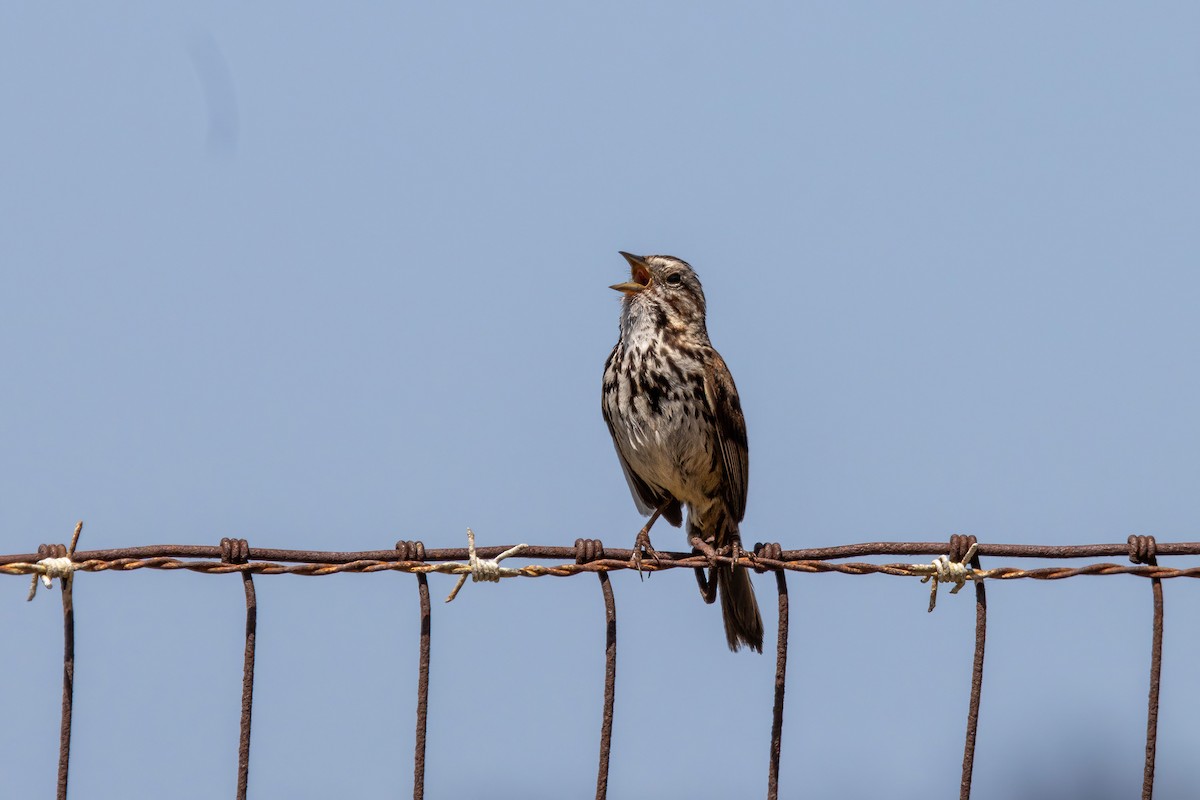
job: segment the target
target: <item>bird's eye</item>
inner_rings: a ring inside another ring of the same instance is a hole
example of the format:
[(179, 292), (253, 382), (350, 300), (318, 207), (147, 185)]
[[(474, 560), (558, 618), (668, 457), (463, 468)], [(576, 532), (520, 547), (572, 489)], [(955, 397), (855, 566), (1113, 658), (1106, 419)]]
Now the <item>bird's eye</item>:
[(674, 273), (666, 278), (666, 283), (669, 285), (676, 286), (681, 283), (681, 275), (678, 273)]

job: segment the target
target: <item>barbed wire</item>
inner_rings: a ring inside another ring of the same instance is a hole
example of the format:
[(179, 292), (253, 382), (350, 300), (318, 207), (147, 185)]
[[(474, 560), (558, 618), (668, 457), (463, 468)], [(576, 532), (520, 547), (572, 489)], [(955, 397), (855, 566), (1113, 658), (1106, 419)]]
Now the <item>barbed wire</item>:
[[(140, 569), (183, 570), (207, 574), (247, 573), (268, 575), (287, 574), (307, 576), (394, 571), (417, 574), (441, 573), (459, 576), (472, 573), (470, 565), (457, 560), (468, 556), (466, 550), (452, 549), (429, 551), (424, 560), (404, 560), (391, 551), (350, 552), (250, 550), (245, 562), (182, 560), (198, 551), (214, 547), (164, 545), (100, 551), (81, 551), (72, 558), (72, 572), (132, 571)], [(874, 574), (924, 578), (936, 577), (943, 568), (936, 563), (905, 564), (901, 563), (836, 562), (824, 559), (846, 557), (838, 554), (810, 558), (811, 551), (784, 551), (776, 558), (761, 556), (757, 550), (736, 560), (722, 554), (712, 557), (701, 554), (659, 551), (660, 558), (643, 561), (640, 570), (646, 572), (712, 567), (716, 563), (730, 563), (761, 571), (784, 570), (809, 573)], [(1184, 568), (1094, 563), (1082, 566), (1032, 569), (1009, 567), (971, 570), (963, 574), (966, 580), (1061, 579), (1089, 575), (1132, 575), (1151, 579), (1200, 578), (1200, 566)], [(638, 569), (631, 561), (633, 550), (604, 550), (604, 557), (591, 562), (506, 567), (499, 577), (568, 577), (579, 574)], [(57, 565), (42, 564), (38, 554), (0, 555), (0, 575), (56, 575)], [(1002, 545), (995, 547), (1020, 558), (1081, 558), (1090, 555), (1113, 555), (1113, 545), (1078, 546), (1060, 549), (1082, 551), (1059, 555), (1044, 555), (1042, 546)], [(574, 558), (575, 548), (526, 546), (519, 552), (522, 558), (548, 560)], [(857, 555), (874, 556), (896, 555), (902, 543), (880, 543), (879, 550), (862, 552), (866, 544), (846, 547)], [(1160, 546), (1159, 555), (1200, 555), (1200, 543), (1178, 543), (1168, 553)], [(496, 559), (517, 546), (478, 548), (478, 557)], [(922, 543), (907, 554), (934, 555), (936, 545)], [(991, 555), (987, 546), (979, 544), (977, 551), (980, 556)]]
[[(74, 679), (74, 619), (71, 587), (75, 572), (181, 570), (206, 574), (241, 574), (247, 608), (239, 742), (237, 798), (247, 797), (257, 611), (253, 576), (284, 574), (314, 576), (392, 571), (416, 575), (420, 618), (416, 746), (414, 756), (414, 799), (424, 796), (431, 615), (427, 576), (432, 572), (460, 576), (447, 601), (452, 600), (466, 579), (491, 581), (509, 578), (569, 577), (591, 573), (599, 577), (605, 609), (605, 687), (596, 798), (606, 798), (611, 744), (616, 668), (616, 609), (609, 572), (632, 569), (648, 572), (693, 569), (705, 600), (711, 603), (714, 584), (704, 573), (721, 563), (776, 574), (779, 621), (767, 797), (777, 799), (786, 675), (788, 620), (787, 573), (878, 574), (918, 578), (931, 584), (928, 610), (933, 612), (940, 584), (953, 583), (952, 593), (973, 582), (976, 595), (976, 639), (959, 800), (969, 799), (982, 684), (986, 633), (986, 581), (1019, 579), (1054, 580), (1085, 576), (1131, 575), (1151, 580), (1154, 608), (1143, 798), (1149, 800), (1153, 790), (1163, 626), (1162, 579), (1200, 578), (1200, 566), (1177, 568), (1159, 566), (1157, 556), (1200, 556), (1200, 542), (1157, 543), (1153, 536), (1130, 536), (1124, 544), (1036, 545), (979, 543), (973, 536), (952, 535), (947, 542), (875, 542), (787, 551), (777, 543), (760, 543), (737, 559), (696, 539), (692, 553), (662, 551), (635, 564), (633, 550), (605, 548), (600, 540), (577, 539), (573, 547), (527, 545), (476, 547), (470, 530), (468, 548), (426, 549), (421, 541), (399, 541), (393, 549), (349, 552), (251, 548), (245, 539), (222, 539), (219, 545), (156, 545), (85, 551), (76, 550), (82, 524), (78, 524), (70, 545), (41, 545), (36, 553), (0, 555), (0, 574), (33, 576), (30, 600), (40, 579), (46, 586), (60, 578), (64, 612), (64, 679), (57, 797), (66, 798)], [(1132, 564), (1101, 563), (1031, 569), (1012, 566), (981, 568), (982, 556), (1024, 559), (1075, 559), (1126, 556)], [(881, 563), (843, 560), (844, 558), (933, 557), (929, 563)], [(499, 567), (499, 562), (509, 557), (558, 563)]]

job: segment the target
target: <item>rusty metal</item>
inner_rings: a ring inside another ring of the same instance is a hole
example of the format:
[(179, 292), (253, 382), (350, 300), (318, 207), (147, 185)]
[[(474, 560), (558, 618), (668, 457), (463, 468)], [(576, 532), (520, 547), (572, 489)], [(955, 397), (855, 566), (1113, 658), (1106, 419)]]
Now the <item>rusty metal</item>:
[(424, 796), (425, 763), (431, 643), (431, 610), (427, 575), (417, 574), (421, 619), (419, 653), (418, 697), (415, 748), (414, 753), (414, 800), (421, 800)]
[[(605, 671), (604, 698), (597, 779), (596, 800), (605, 800), (607, 793), (615, 696), (617, 627), (614, 595), (607, 572), (598, 572), (605, 608)], [(601, 540), (581, 539), (575, 541), (576, 563), (584, 564), (604, 557), (605, 552)]]
[[(246, 800), (248, 788), (248, 777), (251, 734), (256, 636), (257, 607), (255, 590), (251, 572), (242, 571), (241, 576), (246, 605), (244, 661), (238, 754), (237, 795), (238, 800)], [(221, 540), (219, 548), (222, 564), (245, 564), (250, 549), (246, 540), (225, 537)]]
[[(70, 577), (60, 581), (63, 616), (63, 678), (61, 704), (60, 733), (60, 747), (56, 791), (57, 800), (65, 800), (67, 795), (73, 707), (73, 693), (75, 658), (74, 647), (74, 615), (72, 589)], [(46, 544), (39, 546), (38, 553), (39, 558), (59, 558), (68, 555), (68, 547), (61, 544)]]
[(64, 625), (64, 643), (62, 705), (60, 728), (60, 755), (57, 782), (57, 795), (60, 800), (65, 800), (67, 792), (71, 739), (73, 706), (73, 692), (75, 665), (74, 630), (74, 614), (71, 581), (69, 578), (61, 582), (61, 589)]
[[(781, 746), (788, 648), (789, 612), (786, 572), (777, 569), (775, 573), (778, 596), (778, 610), (777, 657), (774, 687), (774, 697), (768, 773), (768, 800), (778, 800), (778, 778), (781, 755)], [(781, 546), (777, 543), (758, 544), (754, 550), (756, 557), (778, 559), (781, 552)], [(763, 572), (763, 568), (756, 566), (756, 571)]]
[[(84, 571), (125, 570), (145, 568), (176, 569), (214, 573), (249, 570), (261, 574), (291, 574), (312, 575), (389, 570), (416, 572), (445, 571), (438, 562), (466, 560), (467, 548), (428, 549), (418, 563), (395, 549), (351, 552), (286, 550), (267, 548), (249, 548), (247, 565), (214, 564), (206, 561), (181, 561), (187, 558), (220, 559), (219, 547), (188, 545), (157, 545), (103, 550), (81, 551), (74, 554), (77, 569)], [(866, 556), (936, 556), (945, 552), (945, 542), (870, 542), (834, 547), (784, 551), (764, 566), (806, 572), (876, 573), (912, 575), (906, 564), (823, 563), (828, 560)], [(1130, 567), (1113, 564), (1093, 564), (1085, 567), (1032, 570), (1005, 568), (990, 571), (989, 579), (1033, 578), (1057, 579), (1087, 574), (1131, 574), (1154, 578), (1200, 577), (1200, 567), (1184, 570), (1145, 566)], [(1128, 544), (1107, 544), (1062, 546), (979, 544), (978, 555), (1020, 558), (1077, 558), (1128, 555)], [(553, 567), (532, 566), (525, 574), (532, 577), (631, 568), (632, 550), (608, 549), (604, 557), (585, 564), (564, 564)], [(728, 556), (660, 551), (660, 560), (643, 562), (643, 570), (709, 567), (715, 561), (729, 561)], [(574, 547), (528, 546), (521, 554), (524, 559), (572, 560), (576, 552)], [(29, 574), (28, 565), (40, 558), (36, 553), (0, 555), (0, 573)], [(1200, 542), (1159, 543), (1158, 555), (1200, 555)], [(510, 548), (506, 546), (477, 547), (479, 558), (493, 558)], [(753, 567), (750, 558), (742, 560)]]
[[(984, 582), (975, 582), (976, 609), (975, 646), (962, 769), (960, 785), (960, 800), (966, 800), (970, 798), (982, 686), (986, 638), (986, 595)], [(953, 562), (961, 562), (976, 541), (975, 536), (951, 535), (947, 558)], [(977, 547), (976, 553), (971, 559), (970, 566), (977, 571), (981, 568)]]
[[(461, 574), (466, 548), (426, 550), (420, 542), (398, 542), (393, 550), (337, 552), (250, 548), (244, 539), (224, 539), (219, 546), (165, 545), (86, 551), (76, 551), (81, 522), (70, 545), (42, 545), (37, 553), (0, 555), (0, 574), (49, 575), (53, 565), (35, 563), (47, 558), (71, 557), (73, 572), (126, 571), (141, 569), (179, 569), (210, 574), (240, 573), (246, 597), (246, 642), (238, 773), (238, 798), (246, 798), (253, 691), (256, 608), (253, 574), (319, 575), (392, 571), (416, 575), (421, 617), (416, 740), (414, 756), (414, 799), (423, 799), (424, 791), (431, 629), (428, 572)], [(970, 796), (982, 684), (986, 634), (986, 580), (1059, 580), (1076, 576), (1125, 574), (1150, 579), (1154, 603), (1143, 798), (1152, 798), (1159, 704), (1163, 626), (1162, 579), (1200, 577), (1200, 566), (1177, 568), (1159, 567), (1156, 556), (1200, 555), (1200, 542), (1157, 543), (1152, 536), (1133, 536), (1126, 543), (1065, 546), (978, 544), (965, 576), (976, 583), (976, 640), (959, 798)], [(642, 563), (642, 570), (692, 569), (706, 601), (716, 586), (704, 573), (718, 563), (734, 563), (759, 572), (775, 572), (779, 599), (779, 625), (767, 797), (777, 799), (788, 644), (787, 572), (929, 576), (929, 564), (850, 562), (836, 559), (864, 557), (928, 557), (945, 555), (945, 560), (960, 564), (975, 538), (955, 535), (948, 544), (928, 542), (874, 542), (785, 552), (778, 544), (757, 545), (754, 552), (733, 558), (727, 548), (718, 551), (699, 543), (691, 554), (660, 551), (659, 558)], [(606, 550), (598, 540), (579, 539), (573, 547), (529, 546), (520, 554), (523, 559), (557, 561), (552, 565), (529, 564), (512, 571), (523, 577), (560, 576), (596, 573), (605, 603), (605, 688), (596, 797), (606, 798), (610, 758), (616, 670), (616, 608), (608, 572), (633, 568), (631, 550)], [(57, 797), (66, 798), (70, 746), (74, 667), (73, 574), (62, 579), (64, 622), (64, 673)], [(1128, 555), (1131, 566), (1103, 563), (1035, 569), (1008, 567), (980, 568), (980, 557), (1063, 559)], [(476, 549), (480, 558), (494, 558), (510, 548), (498, 546)]]
[[(1156, 752), (1157, 726), (1159, 703), (1164, 613), (1163, 592), (1160, 578), (1152, 578), (1153, 609), (1152, 639), (1144, 770), (1142, 800), (1152, 800)], [(1154, 537), (1132, 535), (1128, 538), (1129, 558), (1131, 562), (1157, 566), (1156, 554), (1158, 546)]]
[(605, 643), (605, 677), (604, 698), (596, 795), (597, 800), (604, 800), (607, 796), (607, 791), (615, 695), (617, 633), (615, 603), (612, 587), (607, 572), (597, 573), (600, 582), (606, 608)]
[[(414, 777), (413, 792), (414, 800), (422, 800), (424, 793), (425, 765), (431, 642), (431, 609), (427, 574), (417, 574), (417, 580), (420, 614), (419, 655), (415, 740), (414, 751)], [(400, 540), (394, 547), (404, 560), (424, 560), (425, 550), (423, 542)]]
[[(75, 666), (73, 586), (72, 576), (68, 575), (60, 581), (63, 616), (63, 680), (61, 700), (60, 735), (60, 747), (56, 787), (56, 797), (60, 800), (66, 800), (68, 784), (73, 710), (73, 693)], [(81, 520), (76, 526), (69, 546), (58, 544), (44, 544), (38, 547), (38, 559), (70, 557), (75, 553), (83, 525)]]
[[(335, 561), (326, 563), (307, 561), (291, 564), (252, 561), (246, 565), (207, 561), (182, 561), (170, 555), (142, 558), (115, 557), (110, 560), (94, 559), (74, 561), (74, 570), (83, 572), (126, 571), (141, 569), (183, 570), (208, 574), (225, 574), (236, 572), (271, 575), (288, 574), (308, 576), (389, 571), (425, 574), (434, 572), (460, 574), (464, 567), (458, 563), (435, 563), (368, 558)], [(989, 569), (984, 577), (988, 580), (1038, 579), (1057, 580), (1081, 576), (1102, 576), (1124, 574), (1153, 579), (1200, 578), (1200, 566), (1180, 569), (1157, 566), (1129, 566), (1110, 563), (1095, 563), (1079, 567), (1059, 567), (1040, 569), (1001, 567)], [(742, 567), (762, 566), (769, 570), (783, 569), (803, 573), (878, 574), (922, 578), (929, 573), (926, 566), (900, 563), (832, 562), (813, 560), (789, 560), (786, 551), (779, 560), (763, 560), (761, 564), (745, 555), (736, 562)], [(528, 564), (512, 570), (521, 577), (568, 576), (583, 573), (632, 569), (637, 568), (619, 550), (606, 553), (607, 558), (586, 564), (560, 563), (550, 566)], [(682, 553), (662, 554), (661, 561), (643, 560), (642, 571), (653, 572), (681, 568), (707, 568), (712, 563), (708, 557)], [(24, 554), (20, 557), (0, 556), (0, 574), (27, 575), (38, 571), (36, 554)], [(558, 556), (521, 552), (521, 558), (554, 560)], [(490, 558), (504, 550), (488, 547), (479, 557)], [(728, 556), (717, 556), (715, 560), (722, 563), (733, 562)], [(430, 562), (438, 551), (427, 551)], [(373, 555), (379, 551), (367, 553), (341, 555)]]
[[(867, 556), (936, 556), (946, 552), (944, 542), (870, 542), (832, 547), (782, 551), (779, 562), (811, 562)], [(303, 565), (326, 566), (345, 565), (357, 562), (393, 563), (407, 561), (395, 549), (356, 552), (295, 550), (251, 547), (247, 557), (253, 562), (292, 562)], [(977, 547), (979, 555), (1008, 558), (1063, 559), (1128, 556), (1127, 544), (1053, 545), (981, 544)], [(153, 545), (146, 546), (75, 552), (74, 560), (81, 562), (111, 562), (122, 569), (127, 563), (164, 558), (171, 560), (187, 558), (219, 559), (219, 547), (199, 545)], [(553, 546), (528, 546), (520, 555), (527, 559), (572, 560), (575, 555), (575, 547)], [(1158, 543), (1157, 556), (1200, 556), (1200, 542)], [(663, 563), (657, 567), (708, 565), (708, 559), (698, 559), (691, 553), (659, 551)], [(469, 555), (465, 547), (426, 550), (426, 561), (465, 561)], [(35, 553), (0, 555), (0, 566), (36, 561), (40, 557)], [(605, 562), (630, 562), (633, 550), (607, 549)], [(493, 558), (509, 548), (505, 546), (477, 547), (479, 558)], [(643, 568), (655, 568), (652, 559)], [(322, 572), (307, 573), (302, 570), (295, 574), (327, 574)], [(695, 563), (678, 564), (689, 559)]]

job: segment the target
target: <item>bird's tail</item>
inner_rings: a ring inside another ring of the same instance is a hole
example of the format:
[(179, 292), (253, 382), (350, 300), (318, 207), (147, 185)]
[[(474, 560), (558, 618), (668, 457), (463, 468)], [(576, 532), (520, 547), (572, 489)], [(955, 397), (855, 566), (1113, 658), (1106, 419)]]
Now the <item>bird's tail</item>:
[(728, 564), (722, 563), (716, 566), (716, 574), (727, 641), (731, 650), (736, 652), (744, 645), (761, 654), (763, 647), (763, 625), (748, 569), (742, 566), (735, 568)]
[[(743, 566), (735, 567), (728, 563), (718, 563), (710, 572), (710, 580), (715, 581), (720, 600), (727, 642), (731, 650), (736, 652), (744, 645), (761, 654), (763, 647), (763, 625), (748, 569)], [(719, 549), (732, 544), (735, 551), (740, 551), (740, 536), (737, 525), (723, 507), (719, 507), (715, 516), (705, 520), (706, 524), (694, 518), (689, 509), (688, 528), (689, 540), (696, 537)], [(711, 595), (705, 592), (706, 602), (713, 602)], [(706, 536), (705, 527), (710, 532)]]

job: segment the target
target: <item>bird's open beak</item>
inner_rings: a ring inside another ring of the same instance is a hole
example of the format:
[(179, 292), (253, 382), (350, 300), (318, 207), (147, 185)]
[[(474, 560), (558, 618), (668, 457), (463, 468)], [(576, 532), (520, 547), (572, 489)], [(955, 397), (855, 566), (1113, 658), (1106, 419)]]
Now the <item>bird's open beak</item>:
[(622, 292), (629, 297), (648, 288), (651, 281), (651, 272), (648, 264), (640, 257), (623, 251), (619, 251), (629, 264), (631, 268), (631, 281), (613, 285), (609, 288)]

